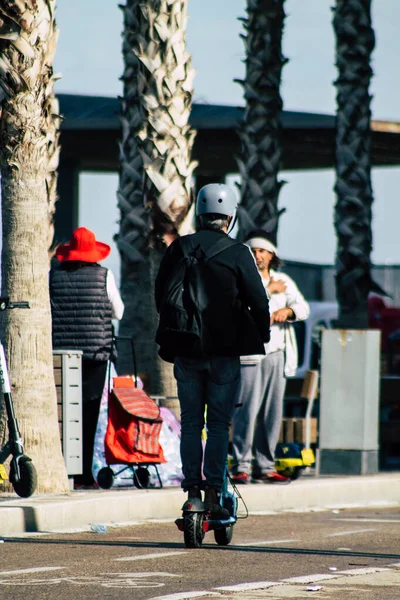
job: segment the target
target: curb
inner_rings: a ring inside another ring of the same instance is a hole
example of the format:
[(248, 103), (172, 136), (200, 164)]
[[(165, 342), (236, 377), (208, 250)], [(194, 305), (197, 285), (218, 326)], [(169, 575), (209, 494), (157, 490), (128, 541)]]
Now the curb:
[[(109, 526), (163, 519), (173, 520), (179, 516), (185, 497), (180, 488), (170, 488), (142, 490), (126, 489), (77, 491), (59, 495), (38, 495), (28, 499), (14, 498), (16, 496), (2, 497), (0, 501), (0, 536), (20, 535), (26, 533), (39, 533), (62, 532), (80, 529), (88, 530), (92, 524), (104, 524)], [(240, 486), (239, 490), (245, 501), (250, 514), (256, 514), (286, 511), (295, 512), (310, 510), (326, 510), (338, 508), (361, 507), (400, 504), (400, 473), (367, 476), (327, 477), (305, 477), (288, 485), (253, 484)], [(242, 513), (243, 504), (239, 501), (239, 509)]]

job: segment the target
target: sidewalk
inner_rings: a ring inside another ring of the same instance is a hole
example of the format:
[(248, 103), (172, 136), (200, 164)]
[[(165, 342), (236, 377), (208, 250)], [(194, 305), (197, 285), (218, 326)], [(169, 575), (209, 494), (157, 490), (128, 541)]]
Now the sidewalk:
[[(140, 490), (134, 488), (124, 489), (72, 491), (61, 495), (35, 495), (28, 499), (22, 499), (13, 494), (5, 494), (0, 497), (0, 536), (17, 536), (25, 533), (42, 532), (62, 532), (74, 530), (88, 530), (92, 524), (117, 525), (141, 522), (154, 519), (175, 519), (180, 515), (185, 496), (180, 488), (171, 488)], [(286, 511), (325, 510), (355, 506), (364, 506), (400, 505), (400, 473), (381, 473), (376, 475), (362, 476), (330, 476), (324, 477), (304, 476), (288, 485), (251, 484), (239, 486), (239, 490), (245, 500), (250, 514)], [(243, 513), (243, 504), (239, 501), (239, 511)]]

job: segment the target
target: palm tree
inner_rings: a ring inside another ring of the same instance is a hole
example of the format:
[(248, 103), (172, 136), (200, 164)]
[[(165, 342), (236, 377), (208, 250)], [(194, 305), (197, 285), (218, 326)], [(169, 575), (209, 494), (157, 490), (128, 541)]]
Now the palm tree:
[[(38, 492), (59, 492), (68, 490), (68, 481), (61, 449), (52, 361), (51, 322), (48, 282), (50, 230), (50, 215), (54, 210), (53, 202), (55, 198), (54, 175), (57, 166), (58, 148), (57, 117), (53, 117), (54, 104), (53, 87), (54, 79), (52, 67), (58, 34), (54, 17), (55, 0), (40, 0), (21, 2), (17, 0), (3, 0), (0, 9), (0, 98), (1, 105), (0, 138), (1, 189), (2, 195), (2, 294), (14, 300), (29, 300), (32, 310), (4, 311), (1, 322), (1, 337), (5, 345), (9, 363), (15, 408), (27, 454), (31, 456), (38, 472)], [(3, 415), (1, 426), (2, 440), (6, 434)]]
[(45, 102), (43, 106), (43, 116), (45, 120), (45, 124), (44, 135), (46, 136), (47, 158), (46, 181), (46, 186), (48, 213), (48, 243), (47, 247), (51, 253), (51, 248), (54, 242), (54, 223), (56, 208), (56, 204), (59, 198), (57, 192), (58, 172), (60, 149), (59, 141), (61, 120), (59, 102), (55, 95), (53, 87), (57, 76), (53, 76), (48, 83), (48, 87)]
[[(192, 176), (196, 163), (191, 161), (191, 153), (195, 132), (190, 128), (189, 121), (193, 93), (192, 84), (194, 72), (191, 66), (191, 58), (186, 50), (185, 37), (187, 18), (187, 0), (128, 0), (122, 8), (124, 17), (123, 47), (124, 71), (122, 78), (124, 91), (121, 108), (122, 139), (120, 145), (120, 180), (118, 197), (121, 219), (117, 243), (121, 254), (121, 291), (125, 304), (124, 317), (120, 325), (120, 334), (134, 337), (138, 351), (139, 372), (145, 372), (150, 376), (152, 392), (175, 395), (173, 378), (169, 374), (166, 380), (161, 371), (164, 367), (157, 359), (157, 349), (154, 341), (157, 319), (153, 296), (153, 284), (159, 260), (159, 250), (180, 233), (188, 232), (191, 222), (191, 196)], [(120, 370), (130, 370), (125, 360), (120, 360)]]
[(278, 173), (281, 165), (280, 120), (283, 105), (280, 90), (282, 69), (287, 61), (282, 55), (282, 38), (285, 15), (284, 10), (284, 0), (247, 0), (247, 18), (241, 19), (244, 24), (245, 34), (241, 36), (244, 40), (246, 52), (246, 81), (238, 81), (243, 85), (246, 104), (245, 108), (244, 121), (239, 132), (241, 140), (241, 154), (238, 160), (238, 165), (241, 177), (241, 205), (239, 209), (240, 234), (242, 238), (252, 229), (261, 228), (270, 231), (276, 242), (279, 216), (285, 211), (278, 209), (278, 200), (283, 181), (278, 181)]
[(372, 234), (371, 227), (373, 194), (371, 180), (371, 144), (370, 123), (371, 115), (369, 86), (372, 75), (371, 56), (375, 43), (375, 37), (371, 22), (371, 0), (337, 0), (334, 11), (333, 24), (336, 40), (336, 60), (338, 75), (335, 84), (337, 91), (336, 146), (336, 180), (335, 189), (337, 196), (334, 219), (337, 237), (336, 280), (337, 296), (339, 304), (339, 326), (345, 328), (368, 328), (367, 300), (369, 292), (373, 290), (384, 293), (371, 279), (371, 262)]

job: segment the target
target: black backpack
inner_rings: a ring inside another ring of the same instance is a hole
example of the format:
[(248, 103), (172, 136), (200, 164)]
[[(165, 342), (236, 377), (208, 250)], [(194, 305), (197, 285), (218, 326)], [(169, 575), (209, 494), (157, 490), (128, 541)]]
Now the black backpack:
[(165, 287), (163, 297), (160, 303), (160, 318), (156, 338), (157, 344), (161, 347), (160, 354), (163, 359), (173, 361), (174, 356), (197, 357), (202, 355), (202, 316), (208, 305), (208, 296), (205, 284), (205, 273), (208, 261), (227, 248), (239, 243), (226, 236), (220, 239), (207, 250), (203, 250), (200, 245), (187, 247), (182, 246), (183, 256), (176, 264)]

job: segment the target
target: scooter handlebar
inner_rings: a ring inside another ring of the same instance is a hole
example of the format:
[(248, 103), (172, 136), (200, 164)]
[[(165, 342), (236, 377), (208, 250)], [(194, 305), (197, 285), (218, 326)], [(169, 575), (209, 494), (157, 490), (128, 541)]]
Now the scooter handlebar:
[(29, 302), (25, 301), (21, 301), (17, 302), (10, 302), (8, 306), (8, 308), (12, 309), (17, 308), (29, 309), (30, 307)]
[(29, 302), (25, 301), (21, 301), (13, 302), (10, 301), (9, 297), (0, 297), (0, 311), (3, 311), (7, 309), (19, 308), (23, 308), (26, 309), (30, 308)]

